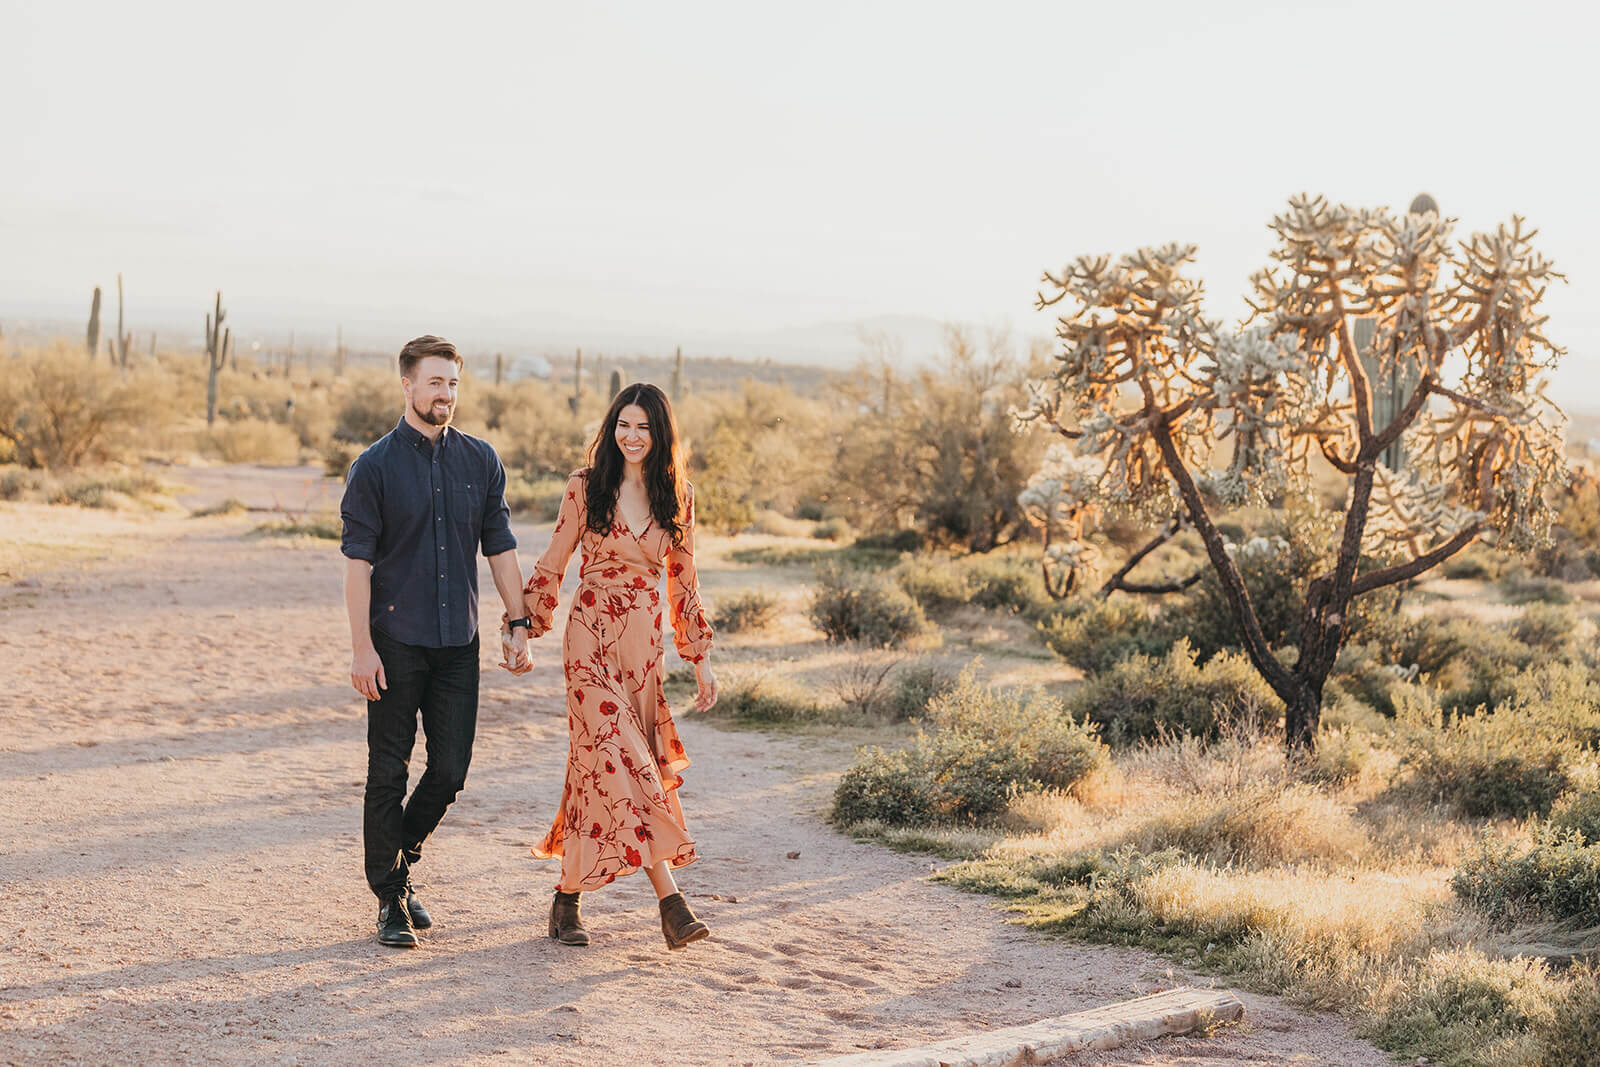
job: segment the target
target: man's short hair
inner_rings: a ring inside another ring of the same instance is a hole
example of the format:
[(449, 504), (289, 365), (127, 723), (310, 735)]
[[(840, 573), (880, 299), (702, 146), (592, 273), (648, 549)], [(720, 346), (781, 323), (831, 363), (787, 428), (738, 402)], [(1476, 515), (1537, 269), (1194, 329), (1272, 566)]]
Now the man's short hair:
[(418, 363), (423, 359), (429, 357), (439, 357), (453, 361), (460, 370), (464, 362), (453, 344), (437, 336), (431, 335), (423, 335), (408, 342), (402, 349), (398, 358), (399, 370), (402, 377), (411, 378)]

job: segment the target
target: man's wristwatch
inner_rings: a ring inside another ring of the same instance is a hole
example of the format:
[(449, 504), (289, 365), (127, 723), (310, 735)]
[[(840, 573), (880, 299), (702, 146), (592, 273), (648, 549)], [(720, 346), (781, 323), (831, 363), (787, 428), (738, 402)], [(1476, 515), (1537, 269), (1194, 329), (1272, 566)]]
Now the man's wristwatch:
[(531, 631), (531, 616), (509, 620), (508, 625), (508, 629), (514, 629), (520, 626)]

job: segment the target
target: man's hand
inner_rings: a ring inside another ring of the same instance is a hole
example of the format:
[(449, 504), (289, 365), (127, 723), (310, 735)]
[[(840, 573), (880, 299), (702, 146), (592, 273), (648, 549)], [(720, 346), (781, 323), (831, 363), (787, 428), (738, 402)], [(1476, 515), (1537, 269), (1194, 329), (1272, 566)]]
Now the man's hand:
[(371, 701), (381, 700), (380, 690), (388, 688), (381, 660), (373, 646), (369, 645), (364, 648), (355, 650), (353, 654), (350, 673), (351, 683), (358, 693)]
[(502, 632), (502, 646), (503, 658), (500, 665), (514, 675), (521, 675), (531, 671), (532, 666), (527, 647), (528, 637), (527, 629), (519, 626)]
[(708, 712), (718, 701), (718, 689), (716, 680), (708, 660), (703, 659), (694, 665), (698, 691), (694, 706), (698, 712)]

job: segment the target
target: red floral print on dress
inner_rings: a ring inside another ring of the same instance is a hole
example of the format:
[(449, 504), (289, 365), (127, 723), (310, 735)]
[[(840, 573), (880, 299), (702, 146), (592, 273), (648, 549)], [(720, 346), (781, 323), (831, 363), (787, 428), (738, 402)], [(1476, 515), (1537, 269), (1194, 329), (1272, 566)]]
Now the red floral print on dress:
[[(528, 584), (524, 606), (540, 634), (552, 626), (562, 577), (572, 554), (581, 552), (579, 591), (567, 616), (562, 655), (568, 692), (569, 756), (560, 816), (534, 850), (536, 856), (561, 858), (560, 888), (573, 891), (596, 888), (629, 871), (664, 861), (677, 868), (698, 857), (676, 794), (689, 763), (663, 692), (661, 627), (667, 614), (680, 657), (696, 663), (709, 650), (714, 636), (704, 620), (694, 566), (693, 496), (686, 499), (683, 544), (676, 546), (652, 523), (638, 536), (599, 535), (587, 530), (585, 476), (581, 470), (572, 477), (551, 541)], [(667, 579), (668, 612), (662, 613), (658, 582)]]

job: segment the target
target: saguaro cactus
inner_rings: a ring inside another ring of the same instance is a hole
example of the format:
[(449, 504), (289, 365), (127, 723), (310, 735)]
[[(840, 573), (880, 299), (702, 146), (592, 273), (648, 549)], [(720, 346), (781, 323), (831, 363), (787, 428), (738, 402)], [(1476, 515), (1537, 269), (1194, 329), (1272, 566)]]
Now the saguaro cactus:
[(100, 287), (96, 286), (93, 291), (92, 303), (86, 338), (86, 349), (90, 361), (94, 359), (98, 350), (100, 335), (100, 315), (102, 299), (102, 293)]
[(124, 331), (124, 300), (122, 274), (117, 275), (118, 287), (118, 308), (117, 329), (112, 341), (111, 352), (113, 361), (123, 372), (127, 369), (130, 359), (131, 333)]
[(680, 345), (675, 350), (675, 356), (674, 367), (671, 378), (671, 398), (675, 404), (681, 402), (684, 383), (684, 359)]
[(627, 383), (627, 377), (625, 372), (620, 367), (612, 371), (609, 382), (610, 387), (609, 398), (614, 399), (623, 389)]
[(208, 363), (207, 408), (207, 426), (214, 424), (218, 397), (218, 378), (231, 346), (231, 327), (224, 330), (222, 323), (226, 316), (220, 291), (216, 293), (215, 311), (206, 315), (206, 348)]
[(578, 412), (581, 404), (583, 385), (583, 358), (581, 348), (576, 349), (575, 364), (574, 390), (572, 396), (568, 398), (569, 407), (575, 416)]
[(504, 379), (504, 358), (503, 354), (497, 352), (495, 356), (495, 374), (494, 383), (496, 387), (502, 386)]
[(342, 324), (336, 327), (336, 344), (334, 364), (334, 377), (342, 377), (345, 371), (346, 363), (346, 350), (342, 338)]

